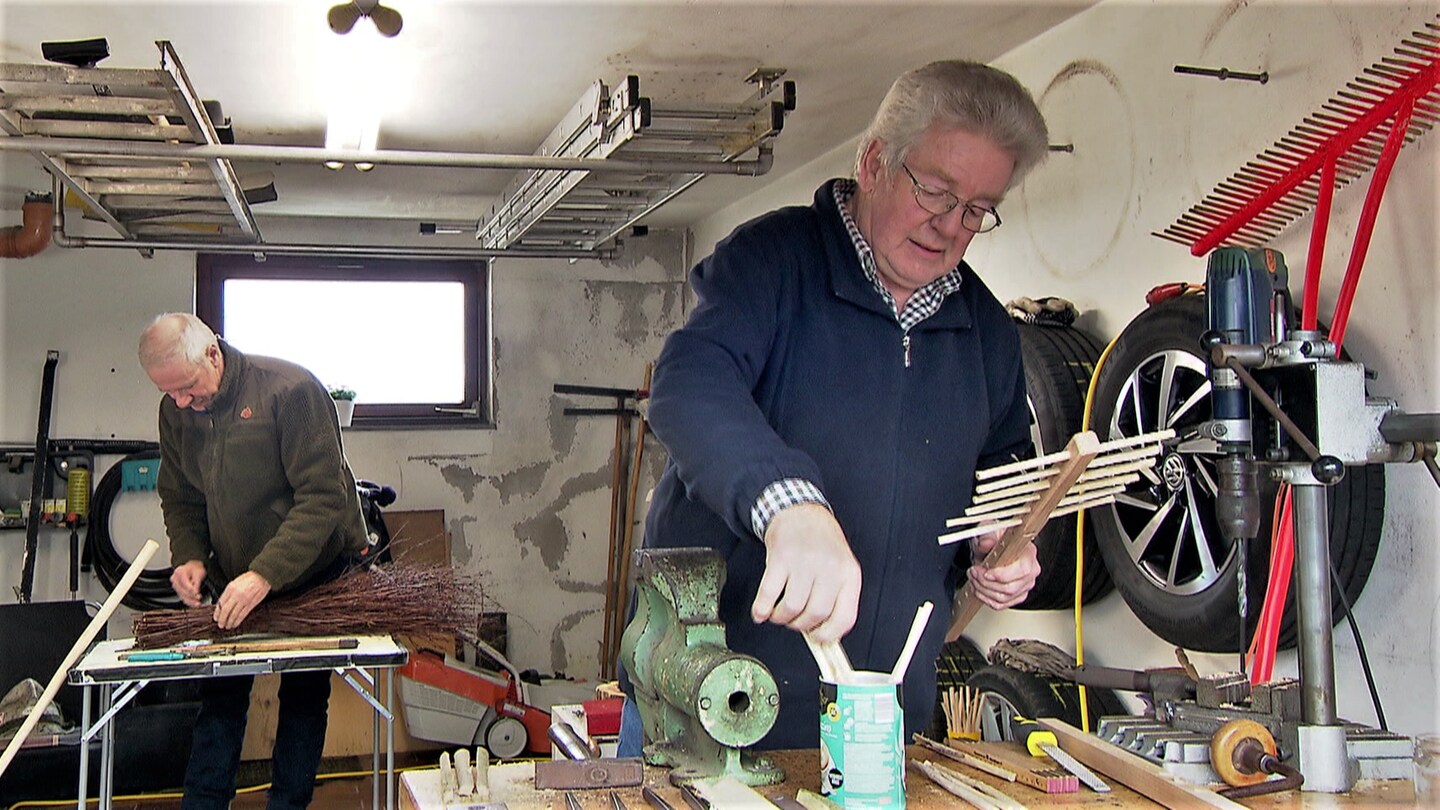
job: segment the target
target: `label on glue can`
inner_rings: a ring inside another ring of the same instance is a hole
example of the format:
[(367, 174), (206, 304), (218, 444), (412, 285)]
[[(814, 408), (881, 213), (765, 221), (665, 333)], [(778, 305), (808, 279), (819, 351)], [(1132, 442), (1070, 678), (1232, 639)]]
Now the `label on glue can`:
[(901, 685), (887, 682), (888, 673), (856, 673), (856, 683), (836, 684), (822, 681), (820, 687), (820, 723), (821, 793), (844, 808), (905, 808), (904, 718), (900, 699)]

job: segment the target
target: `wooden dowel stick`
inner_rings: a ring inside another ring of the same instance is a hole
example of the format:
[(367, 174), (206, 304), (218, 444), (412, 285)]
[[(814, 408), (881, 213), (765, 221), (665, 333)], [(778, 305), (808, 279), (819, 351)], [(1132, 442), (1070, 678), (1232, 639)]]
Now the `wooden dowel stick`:
[(43, 712), (51, 703), (62, 686), (70, 669), (81, 657), (143, 571), (146, 565), (159, 548), (159, 544), (152, 540), (147, 540), (144, 546), (119, 581), (115, 588), (66, 655), (33, 708), (0, 757), (0, 775), (4, 774), (11, 762), (30, 733), (38, 723)]
[[(1017, 506), (999, 507), (965, 515), (957, 518), (952, 518), (946, 521), (947, 527), (961, 526), (1025, 515), (1031, 511), (1031, 503), (1027, 502)], [(1106, 495), (1113, 495), (1124, 491), (1125, 484), (1107, 485), (1104, 489), (1061, 497), (1056, 508), (1063, 508)]]
[[(1139, 473), (1133, 473), (1097, 478), (1087, 481), (1078, 481), (1068, 489), (1067, 498), (1088, 492), (1119, 486), (1123, 487), (1139, 480)], [(1010, 497), (1002, 500), (993, 500), (972, 506), (966, 510), (965, 516), (983, 515), (988, 512), (1019, 506), (1038, 500), (1043, 495), (1043, 491)]]
[(901, 683), (917, 647), (934, 607), (932, 602), (926, 601), (917, 610), (904, 646), (901, 653), (890, 674), (890, 680), (895, 683)]
[[(977, 471), (976, 476), (977, 480), (987, 480), (1011, 473), (1033, 469), (1057, 462), (1066, 461), (1069, 457), (1069, 449), (1035, 458)], [(1174, 430), (1167, 429), (1161, 431), (1113, 440), (1099, 444), (1096, 450), (1097, 455), (1139, 445), (1159, 442), (1174, 437)]]
[[(1133, 450), (1101, 456), (1091, 462), (1087, 471), (1093, 476), (1105, 474), (1103, 469), (1123, 465), (1137, 465), (1135, 469), (1142, 469), (1159, 454), (1161, 448), (1158, 444)], [(1056, 474), (1060, 467), (1056, 465), (976, 484), (976, 494), (985, 494), (1022, 484), (1039, 482), (1048, 484), (1048, 480)]]
[[(999, 497), (1004, 497), (1004, 493), (1010, 490), (1027, 491), (1038, 489), (1042, 490), (1049, 485), (1048, 480), (1017, 481), (1010, 479), (1002, 479), (977, 487), (972, 504)], [(1114, 465), (1097, 465), (1092, 463), (1079, 480), (1086, 481), (1114, 475), (1120, 475), (1141, 471), (1154, 466), (1154, 454)]]
[[(939, 535), (937, 541), (942, 545), (968, 539), (989, 533), (998, 529), (1007, 529), (1019, 525), (1023, 520), (1019, 517), (1009, 517), (989, 523), (983, 523), (955, 532)], [(1050, 518), (1060, 517), (1084, 510), (1112, 503), (1120, 492), (1098, 494), (1093, 498), (1067, 505), (1051, 512)]]

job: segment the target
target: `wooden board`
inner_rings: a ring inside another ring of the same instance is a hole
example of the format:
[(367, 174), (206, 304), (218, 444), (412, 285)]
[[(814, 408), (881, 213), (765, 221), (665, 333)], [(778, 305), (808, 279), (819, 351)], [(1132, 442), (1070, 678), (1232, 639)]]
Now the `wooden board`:
[[(444, 510), (396, 510), (382, 512), (391, 540), (391, 555), (396, 564), (449, 567), (451, 563), (451, 540), (447, 529)], [(410, 650), (429, 649), (443, 654), (458, 655), (462, 649), (459, 640), (451, 635), (420, 632), (397, 634), (397, 638)]]
[(1101, 774), (1121, 783), (1167, 807), (1211, 807), (1223, 810), (1243, 810), (1244, 806), (1208, 790), (1177, 781), (1165, 772), (1159, 765), (1054, 718), (1042, 718), (1037, 721), (1041, 727), (1054, 733), (1062, 750)]

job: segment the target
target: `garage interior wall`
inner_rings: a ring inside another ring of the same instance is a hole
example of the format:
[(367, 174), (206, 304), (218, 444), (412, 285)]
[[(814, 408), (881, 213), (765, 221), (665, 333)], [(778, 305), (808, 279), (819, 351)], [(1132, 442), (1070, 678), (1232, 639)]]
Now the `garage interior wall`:
[[(1000, 205), (1003, 227), (972, 242), (966, 258), (1000, 299), (1056, 295), (1072, 300), (1082, 313), (1080, 325), (1108, 342), (1144, 307), (1144, 292), (1167, 281), (1204, 282), (1205, 259), (1191, 257), (1187, 248), (1149, 235), (1163, 228), (1361, 71), (1434, 16), (1434, 4), (1229, 3), (1193, 4), (1104, 2), (996, 60), (1031, 89), (1045, 114), (1053, 144), (1074, 144), (1074, 153), (1055, 153)], [(1394, 399), (1408, 412), (1438, 411), (1436, 313), (1440, 308), (1440, 206), (1440, 135), (1434, 132), (1401, 150), (1385, 195), (1347, 332), (1346, 349), (1378, 375), (1369, 392)], [(1386, 515), (1379, 556), (1355, 611), (1392, 730), (1412, 734), (1438, 729), (1435, 649), (1440, 648), (1437, 538), (1440, 494), (1421, 464), (1388, 466)], [(1175, 666), (1173, 650), (1135, 618), (1117, 592), (1086, 609), (1086, 662), (1119, 667)], [(695, 226), (697, 256), (705, 256), (734, 225), (781, 204), (807, 204), (825, 178), (852, 175), (856, 140)], [(998, 638), (1039, 638), (1074, 651), (1073, 621), (1070, 612), (984, 612), (966, 630), (985, 650)], [(1337, 193), (1326, 248), (1319, 312), (1327, 322), (1347, 263), (1369, 175)], [(1335, 631), (1339, 715), (1373, 725), (1375, 719), (1350, 631), (1343, 623)], [(1273, 246), (1285, 254), (1298, 299), (1312, 217), (1292, 225)], [(1270, 73), (1267, 85), (1173, 74), (1175, 63)], [(1201, 672), (1234, 671), (1235, 656), (1194, 655)], [(1280, 655), (1275, 676), (1296, 676), (1298, 664), (1294, 651)]]
[[(1075, 152), (1054, 154), (1001, 208), (1006, 226), (972, 244), (968, 258), (999, 297), (1061, 295), (1086, 312), (1081, 324), (1108, 341), (1142, 308), (1144, 291), (1161, 282), (1204, 280), (1204, 261), (1152, 235), (1416, 27), (1435, 15), (1429, 4), (1144, 4), (1107, 1), (998, 60), (1036, 92), (1056, 143), (1073, 143)], [(494, 263), (492, 324), (498, 425), (494, 431), (347, 431), (347, 450), (358, 475), (398, 489), (397, 509), (445, 509), (458, 565), (481, 575), (497, 608), (510, 612), (511, 656), (519, 666), (596, 675), (614, 421), (568, 418), (551, 390), (555, 382), (638, 387), (644, 366), (685, 315), (684, 270), (736, 224), (780, 204), (807, 203), (819, 181), (851, 172), (853, 142), (693, 227), (692, 234), (658, 232), (629, 244), (621, 261), (502, 260)], [(192, 307), (194, 256), (163, 252), (148, 261), (129, 251), (51, 249), (24, 261), (0, 259), (0, 441), (33, 442), (43, 352), (60, 349), (52, 436), (154, 438), (157, 396), (134, 362), (137, 333), (154, 313)], [(1440, 410), (1435, 384), (1440, 133), (1432, 133), (1401, 152), (1379, 218), (1346, 345), (1379, 376), (1371, 392), (1398, 399), (1411, 412)], [(1423, 468), (1392, 465), (1381, 557), (1356, 608), (1394, 730), (1409, 733), (1440, 729), (1436, 714), (1437, 492)], [(1113, 594), (1086, 611), (1086, 660), (1115, 667), (1169, 666), (1175, 657)], [(1040, 638), (1073, 649), (1070, 613), (982, 615), (969, 632), (985, 648), (999, 637)], [(1328, 243), (1321, 313), (1331, 310), (1365, 189), (1365, 180), (1338, 193)], [(1348, 629), (1335, 632), (1340, 714), (1374, 722)], [(38, 560), (36, 599), (66, 599), (64, 538), (53, 532)], [(1174, 75), (1176, 62), (1271, 72), (1267, 85)], [(0, 571), (8, 572), (1, 600), (12, 601), (22, 533), (0, 535)], [(1308, 218), (1277, 241), (1293, 271), (1303, 267)], [(162, 534), (157, 505), (127, 494), (134, 521)], [(361, 228), (362, 223), (298, 225), (298, 239), (320, 239), (337, 228)], [(1195, 656), (1202, 671), (1234, 669), (1232, 656)], [(1295, 674), (1292, 652), (1281, 656), (1277, 675)], [(100, 600), (105, 594), (90, 578), (82, 596)], [(293, 235), (262, 219), (269, 238)], [(128, 635), (128, 618), (118, 617), (110, 632)], [(143, 538), (115, 538), (138, 548)]]
[[(605, 407), (614, 401), (554, 396), (554, 383), (640, 388), (645, 366), (682, 317), (684, 231), (651, 231), (647, 238), (629, 240), (622, 258), (612, 262), (533, 259), (495, 261), (492, 267), (492, 318), (496, 429), (376, 431), (346, 430), (343, 440), (356, 475), (397, 489), (396, 510), (444, 509), (456, 565), (480, 577), (489, 606), (509, 613), (509, 650), (518, 666), (594, 678), (598, 669), (615, 421), (611, 416), (565, 416), (565, 405)], [(42, 366), (47, 349), (59, 349), (51, 436), (155, 440), (159, 396), (138, 366), (134, 353), (140, 331), (158, 312), (193, 309), (194, 254), (164, 251), (149, 261), (129, 250), (51, 248), (29, 259), (0, 261), (0, 338), (5, 376), (0, 403), (0, 441), (33, 445)], [(169, 565), (158, 499), (153, 493), (126, 493), (116, 499), (111, 532), (117, 547), (130, 558), (150, 535), (163, 542), (156, 567)], [(69, 599), (66, 533), (44, 530), (37, 559), (35, 601)], [(267, 238), (328, 241), (349, 231), (374, 239), (395, 223), (318, 221), (305, 225), (260, 221)], [(0, 534), (0, 571), (6, 572), (2, 601), (15, 601), (11, 588), (19, 583), (23, 531)], [(129, 636), (129, 611), (121, 610), (110, 624), (110, 635)], [(84, 576), (82, 597), (99, 601), (107, 595), (93, 577)], [(654, 481), (662, 456), (650, 445), (646, 480)]]

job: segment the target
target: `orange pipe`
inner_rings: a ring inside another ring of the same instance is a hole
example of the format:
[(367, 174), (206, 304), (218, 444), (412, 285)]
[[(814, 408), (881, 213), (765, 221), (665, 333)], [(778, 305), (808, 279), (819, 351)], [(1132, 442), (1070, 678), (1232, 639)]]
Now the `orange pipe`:
[(40, 197), (28, 197), (22, 207), (22, 225), (0, 229), (0, 258), (27, 258), (37, 254), (46, 248), (51, 242), (53, 205), (48, 194)]

